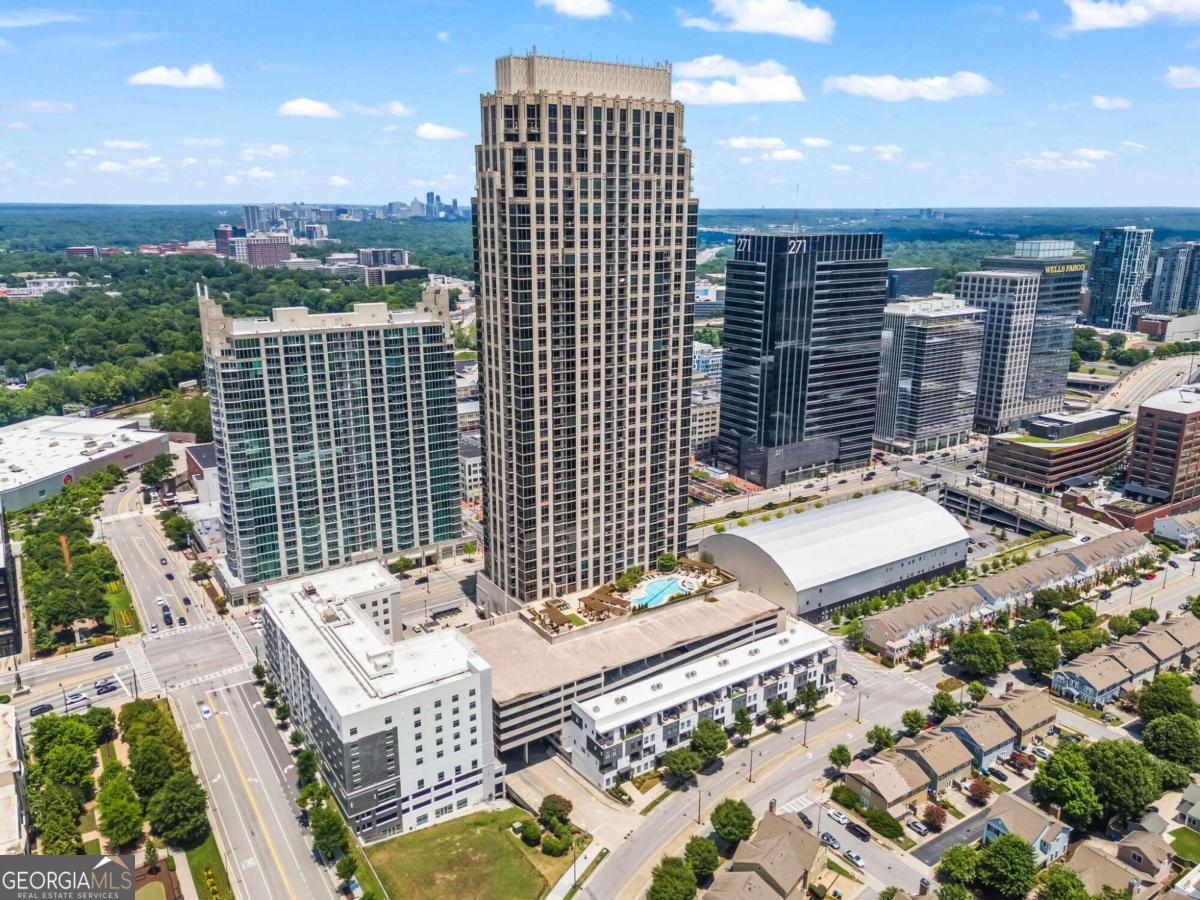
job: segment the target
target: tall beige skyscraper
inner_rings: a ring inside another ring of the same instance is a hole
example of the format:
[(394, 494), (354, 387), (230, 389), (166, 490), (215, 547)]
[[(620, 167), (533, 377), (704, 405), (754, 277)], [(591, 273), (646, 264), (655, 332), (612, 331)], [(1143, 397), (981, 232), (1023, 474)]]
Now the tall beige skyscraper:
[(686, 537), (686, 499), (697, 204), (691, 194), (691, 155), (683, 143), (683, 105), (670, 99), (670, 66), (636, 66), (530, 55), (496, 60), (496, 91), (481, 98), (481, 141), (476, 150), (477, 189), (473, 215), (478, 297), (482, 401), (486, 567), (480, 582), (480, 598), (497, 610), (606, 583), (633, 565), (650, 566), (662, 552), (682, 553)]

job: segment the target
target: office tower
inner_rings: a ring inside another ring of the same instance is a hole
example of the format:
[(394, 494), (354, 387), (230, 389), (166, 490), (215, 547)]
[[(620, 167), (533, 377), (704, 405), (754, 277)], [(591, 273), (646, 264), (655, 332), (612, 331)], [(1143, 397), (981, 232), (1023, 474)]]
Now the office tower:
[(425, 215), (429, 218), (436, 218), (435, 192), (429, 190), (426, 195), (425, 208)]
[(888, 269), (888, 281), (887, 300), (893, 300), (903, 297), (928, 297), (934, 292), (935, 282), (935, 270), (930, 267), (904, 267)]
[(1028, 359), (1022, 391), (1027, 405), (1022, 415), (1056, 412), (1061, 409), (1067, 385), (1073, 334), (1086, 272), (1086, 263), (1077, 255), (1075, 242), (1059, 240), (1025, 240), (1016, 242), (1013, 254), (983, 258), (981, 270), (1033, 272), (1038, 274), (1037, 296)]
[(1162, 249), (1157, 260), (1152, 284), (1151, 307), (1155, 313), (1173, 314), (1185, 310), (1194, 310), (1200, 307), (1200, 242), (1193, 241)]
[(1032, 402), (1025, 397), (1036, 311), (1040, 275), (1036, 272), (983, 270), (960, 273), (957, 278), (956, 297), (972, 306), (984, 309), (986, 315), (977, 394), (975, 420), (977, 428), (988, 433), (1007, 431), (1017, 422), (1037, 412), (1045, 411), (1041, 401)]
[(262, 208), (254, 205), (243, 205), (243, 223), (247, 233), (253, 233), (262, 230), (265, 223)]
[(410, 254), (408, 250), (397, 248), (361, 248), (356, 252), (359, 265), (375, 267), (395, 265), (406, 266), (410, 264)]
[(474, 811), (503, 793), (502, 770), (495, 764), (490, 666), (458, 630), (450, 628), (396, 642), (379, 624), (376, 603), (387, 604), (400, 590), (400, 583), (375, 562), (305, 576), (266, 586), (261, 593), (265, 655), (272, 677), (288, 699), (296, 723), (309, 737), (335, 804), (360, 839), (371, 839), (407, 832)]
[(1200, 496), (1200, 390), (1192, 386), (1168, 389), (1153, 396), (1139, 407), (1132, 448), (1129, 459), (1124, 493), (1129, 497), (1154, 505), (1169, 505), (1181, 510), (1181, 505), (1194, 506)]
[(887, 269), (880, 233), (738, 236), (734, 258), (727, 264), (721, 421), (718, 457), (741, 477), (763, 486), (774, 486), (829, 467), (842, 467), (866, 462), (870, 456), (878, 386), (883, 309), (886, 303)]
[(486, 567), (479, 583), (489, 603), (532, 601), (608, 583), (632, 566), (650, 566), (663, 552), (684, 552), (697, 204), (691, 194), (691, 154), (684, 144), (683, 105), (670, 99), (670, 68), (530, 56), (498, 59), (495, 92), (482, 97), (482, 142), (477, 148), (477, 193), (473, 213), (483, 412)]
[(1103, 229), (1093, 255), (1089, 284), (1092, 292), (1088, 320), (1093, 326), (1123, 330), (1132, 330), (1136, 322), (1137, 314), (1145, 305), (1142, 299), (1145, 282), (1147, 278), (1152, 229), (1123, 226)]
[(246, 253), (246, 261), (251, 267), (258, 268), (278, 267), (291, 256), (291, 243), (289, 234), (252, 234), (243, 239), (245, 243)]
[(215, 251), (217, 255), (228, 257), (230, 254), (230, 241), (233, 236), (233, 227), (227, 224), (222, 224), (217, 226), (214, 230)]
[(209, 388), (228, 571), (246, 585), (350, 562), (356, 552), (377, 551), (385, 557), (428, 554), (461, 535), (453, 353), (442, 322), (421, 313), (388, 310), (383, 303), (358, 304), (349, 312), (316, 314), (302, 308), (275, 308), (270, 319), (228, 319), (204, 291), (199, 299), (207, 382)]
[(928, 300), (914, 300), (890, 304), (884, 308), (880, 378), (875, 427), (875, 443), (895, 452), (920, 453), (969, 441), (974, 418), (984, 327), (984, 311), (957, 298), (941, 297)]

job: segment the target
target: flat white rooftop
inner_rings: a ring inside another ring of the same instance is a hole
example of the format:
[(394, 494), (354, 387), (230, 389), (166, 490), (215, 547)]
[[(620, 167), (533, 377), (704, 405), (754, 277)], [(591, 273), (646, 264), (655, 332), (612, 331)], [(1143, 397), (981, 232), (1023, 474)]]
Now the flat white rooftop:
[(1169, 389), (1154, 395), (1141, 404), (1141, 408), (1184, 414), (1200, 413), (1200, 388), (1192, 387), (1179, 387)]
[(885, 313), (920, 318), (941, 318), (960, 317), (975, 314), (983, 315), (985, 310), (969, 305), (967, 301), (948, 294), (936, 294), (929, 298), (907, 298), (885, 306)]
[(70, 470), (74, 467), (148, 442), (165, 438), (162, 432), (138, 431), (135, 423), (125, 420), (55, 416), (41, 416), (0, 428), (0, 491), (8, 490)]
[(362, 711), (410, 691), (470, 672), (473, 657), (476, 669), (486, 666), (468, 641), (451, 628), (395, 643), (376, 627), (355, 602), (356, 596), (399, 585), (379, 562), (368, 562), (306, 575), (269, 585), (261, 591), (262, 604), (342, 717)]
[(786, 631), (667, 671), (580, 703), (580, 707), (592, 717), (597, 731), (604, 732), (633, 720), (640, 719), (792, 661), (833, 647), (829, 638), (815, 627), (805, 623), (796, 623)]
[(439, 321), (426, 313), (410, 310), (392, 310), (384, 303), (358, 303), (350, 311), (334, 313), (314, 313), (304, 307), (274, 307), (270, 318), (250, 318), (230, 319), (232, 327), (228, 335), (232, 337), (302, 331), (323, 331), (364, 328), (373, 326), (434, 324)]

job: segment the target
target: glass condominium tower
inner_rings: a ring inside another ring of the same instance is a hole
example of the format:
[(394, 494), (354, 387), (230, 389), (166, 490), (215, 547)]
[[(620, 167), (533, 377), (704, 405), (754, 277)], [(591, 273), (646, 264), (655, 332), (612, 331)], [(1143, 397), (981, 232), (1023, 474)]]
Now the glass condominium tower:
[(383, 303), (358, 304), (349, 312), (317, 314), (303, 308), (275, 308), (270, 318), (231, 319), (198, 288), (206, 374), (211, 405), (222, 524), (229, 572), (246, 586), (351, 562), (354, 554), (373, 550), (386, 557), (426, 554), (461, 536), (457, 420), (453, 352), (442, 322), (425, 313), (389, 310)]
[(1149, 305), (1143, 300), (1145, 285), (1149, 277), (1149, 261), (1153, 229), (1130, 226), (1103, 228), (1094, 251), (1090, 279), (1091, 296), (1087, 322), (1098, 327), (1129, 331), (1135, 327), (1138, 314)]
[(473, 213), (481, 383), (485, 565), (479, 584), (480, 599), (495, 611), (608, 583), (631, 566), (649, 566), (662, 552), (681, 553), (685, 547), (697, 203), (691, 195), (691, 153), (684, 145), (684, 107), (670, 98), (670, 69), (530, 55), (498, 58), (495, 91), (481, 97), (481, 141), (476, 150), (476, 196)]

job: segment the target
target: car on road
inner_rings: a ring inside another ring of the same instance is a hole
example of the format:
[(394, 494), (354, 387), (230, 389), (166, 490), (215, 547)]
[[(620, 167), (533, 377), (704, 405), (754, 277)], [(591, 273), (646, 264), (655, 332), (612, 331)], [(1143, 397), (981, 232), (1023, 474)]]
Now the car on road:
[(1178, 569), (1179, 567), (1179, 563), (1173, 559), (1168, 560), (1168, 565), (1173, 568)]
[(113, 676), (106, 676), (96, 680), (94, 683), (94, 687), (98, 689), (105, 685), (109, 684), (113, 681)]
[(835, 850), (840, 849), (840, 843), (836, 837), (829, 832), (823, 832), (821, 836), (821, 842)]
[(1052, 757), (1052, 752), (1044, 746), (1035, 746), (1032, 751), (1033, 755), (1044, 760), (1048, 760)]
[(181, 615), (178, 618), (178, 624), (181, 628), (187, 624), (185, 616)]
[(1189, 561), (1196, 562), (1200, 562), (1200, 553), (1195, 553), (1189, 556)]
[(854, 836), (864, 841), (870, 841), (870, 835), (867, 829), (855, 822), (852, 822), (846, 825), (847, 831)]
[(859, 868), (865, 868), (865, 861), (862, 856), (854, 851), (848, 849), (843, 852), (843, 856), (854, 865)]
[(128, 487), (127, 485), (121, 485), (118, 492), (123, 493), (127, 491)]
[(184, 596), (182, 599), (183, 604), (186, 606), (191, 606), (192, 604), (191, 598), (188, 596)]
[(93, 655), (92, 660), (97, 661), (114, 657), (114, 651), (106, 650)]
[(166, 580), (171, 581), (175, 580), (175, 575), (170, 572), (166, 572), (165, 575)]
[(974, 470), (978, 467), (978, 463), (976, 462), (972, 462), (966, 466), (966, 469), (970, 470)]
[(848, 817), (842, 812), (836, 809), (830, 809), (828, 813), (829, 818), (841, 825), (846, 825), (849, 821)]
[(105, 683), (96, 686), (95, 690), (98, 695), (103, 695), (117, 691), (119, 687), (115, 684), (109, 683)]
[(837, 483), (840, 484), (846, 484), (848, 480), (844, 479), (839, 479)]
[(69, 708), (72, 706), (90, 703), (90, 699), (87, 694), (80, 692), (74, 692), (66, 696), (66, 707)]
[(798, 812), (797, 815), (798, 817), (806, 827), (811, 828), (813, 824), (812, 820), (803, 812)]
[(937, 472), (934, 472), (930, 477), (935, 480), (940, 479), (943, 477), (941, 473)]
[(1148, 572), (1143, 575), (1144, 579), (1148, 581), (1156, 579), (1156, 572)]
[(164, 566), (168, 565), (167, 564), (167, 560), (164, 556), (164, 558), (160, 558), (160, 564)]
[(857, 686), (858, 680), (854, 675), (848, 672), (843, 672), (841, 677), (843, 681), (844, 681), (852, 686)]
[(200, 703), (199, 710), (202, 718), (206, 720), (211, 719), (213, 714), (211, 708), (205, 703)]
[(49, 703), (43, 703), (32, 706), (29, 712), (30, 718), (33, 718), (53, 711), (53, 705)]
[(1112, 595), (1111, 591), (1107, 590), (1103, 590), (1099, 595), (1099, 599), (1105, 600), (1110, 599)]
[(806, 489), (811, 489), (814, 487), (814, 483), (809, 483), (805, 484), (804, 487)]
[(890, 468), (891, 469), (889, 470), (894, 472), (899, 471), (901, 467), (899, 465), (895, 465)]
[(911, 819), (906, 822), (907, 827), (914, 832), (921, 836), (926, 836), (929, 832), (928, 827), (918, 820)]
[(951, 662), (951, 658), (949, 654), (944, 654), (938, 659), (939, 664), (945, 666)]
[(151, 633), (157, 633), (159, 629), (157, 622), (151, 622), (150, 629)]

